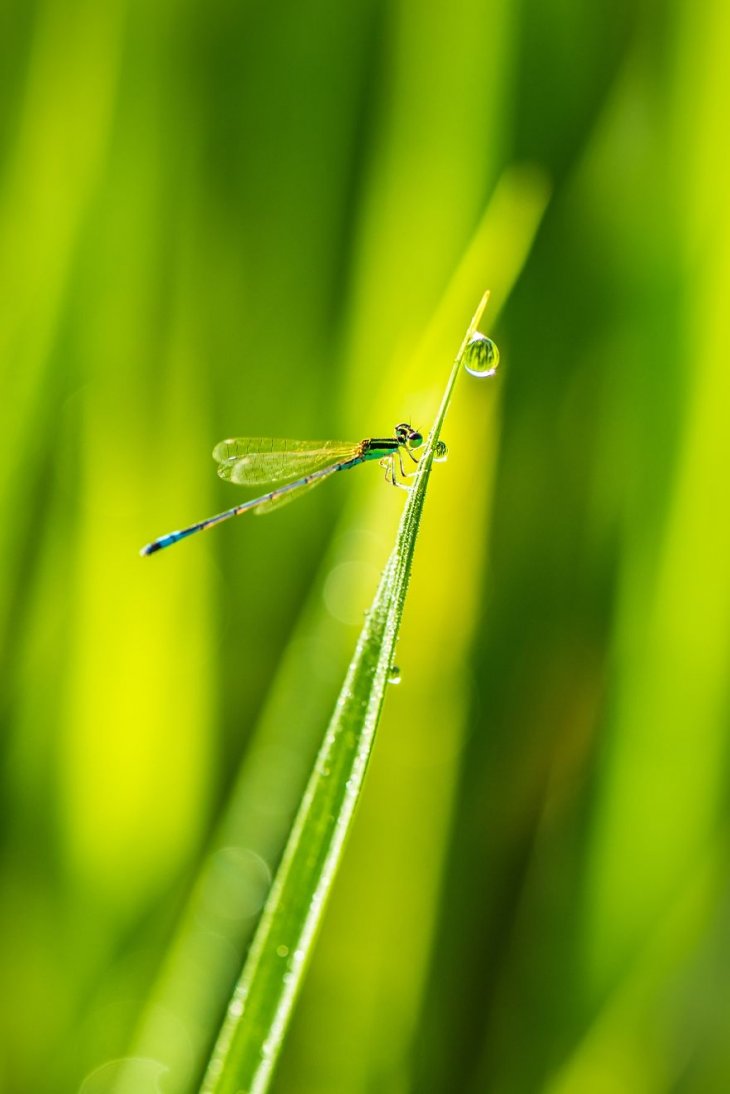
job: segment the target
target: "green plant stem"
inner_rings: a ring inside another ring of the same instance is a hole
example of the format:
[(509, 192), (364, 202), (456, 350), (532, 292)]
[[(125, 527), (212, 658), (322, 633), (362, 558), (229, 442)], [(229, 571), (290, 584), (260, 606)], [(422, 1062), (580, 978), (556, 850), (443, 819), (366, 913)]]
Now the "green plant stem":
[(435, 448), (460, 368), (464, 349), (477, 327), (489, 297), (485, 293), (464, 337), (420, 461), (420, 467), (403, 512), (394, 547), (380, 581), (302, 801), (245, 964), (215, 1046), (202, 1087), (203, 1094), (262, 1094), (268, 1087), (323, 912), (343, 850), (370, 757), (390, 673), (411, 572), (413, 555)]

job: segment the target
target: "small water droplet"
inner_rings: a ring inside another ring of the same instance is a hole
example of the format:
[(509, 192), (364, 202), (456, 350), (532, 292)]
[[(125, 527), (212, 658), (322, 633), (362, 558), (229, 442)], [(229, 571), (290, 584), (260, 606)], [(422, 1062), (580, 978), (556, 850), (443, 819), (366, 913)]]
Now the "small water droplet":
[(284, 958), (288, 956), (289, 950), (288, 946), (282, 944), (277, 947), (276, 953), (279, 957)]
[(448, 455), (448, 449), (446, 443), (439, 440), (434, 447), (434, 453), (433, 460), (438, 463), (447, 461)]
[(466, 371), (476, 377), (481, 378), (493, 375), (497, 370), (499, 363), (499, 351), (495, 343), (481, 332), (477, 332), (473, 335), (466, 348), (463, 357), (463, 361)]
[(388, 682), (395, 685), (399, 684), (401, 681), (401, 673), (400, 668), (396, 665), (392, 665), (389, 671), (388, 676)]

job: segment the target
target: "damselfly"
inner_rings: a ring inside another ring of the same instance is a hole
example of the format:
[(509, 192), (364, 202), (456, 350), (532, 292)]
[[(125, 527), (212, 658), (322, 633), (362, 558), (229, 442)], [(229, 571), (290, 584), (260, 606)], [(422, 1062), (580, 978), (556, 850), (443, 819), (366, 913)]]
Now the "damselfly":
[[(395, 428), (393, 437), (365, 439), (355, 443), (332, 441), (305, 441), (265, 438), (235, 438), (220, 442), (213, 451), (220, 477), (237, 485), (280, 484), (271, 491), (183, 529), (159, 537), (141, 549), (140, 554), (150, 555), (191, 535), (246, 512), (265, 513), (288, 503), (319, 484), (336, 472), (347, 470), (367, 461), (377, 460), (386, 468), (386, 479), (395, 486), (403, 487), (397, 476), (396, 461), (402, 477), (408, 477), (403, 462), (404, 455), (418, 465), (418, 460), (413, 452), (423, 445), (423, 436), (408, 423), (400, 423)], [(446, 449), (442, 442), (438, 442), (436, 456), (443, 459)]]

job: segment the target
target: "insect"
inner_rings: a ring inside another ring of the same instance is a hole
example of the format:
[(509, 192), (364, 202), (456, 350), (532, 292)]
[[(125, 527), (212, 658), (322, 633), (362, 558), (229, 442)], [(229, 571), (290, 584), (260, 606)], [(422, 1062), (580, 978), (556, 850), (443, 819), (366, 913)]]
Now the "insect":
[[(403, 461), (404, 455), (417, 465), (419, 461), (413, 453), (423, 445), (423, 435), (407, 423), (396, 425), (393, 437), (370, 438), (354, 443), (335, 441), (307, 441), (265, 438), (235, 438), (222, 441), (214, 448), (213, 457), (218, 463), (218, 475), (225, 480), (240, 485), (280, 484), (269, 492), (180, 530), (171, 532), (152, 541), (141, 549), (140, 555), (150, 555), (198, 532), (246, 512), (265, 513), (296, 499), (335, 473), (350, 469), (368, 461), (377, 460), (386, 468), (386, 480), (396, 486), (408, 489), (396, 476), (396, 460), (402, 477), (408, 477)], [(445, 444), (438, 442), (436, 457), (441, 458), (445, 452)]]

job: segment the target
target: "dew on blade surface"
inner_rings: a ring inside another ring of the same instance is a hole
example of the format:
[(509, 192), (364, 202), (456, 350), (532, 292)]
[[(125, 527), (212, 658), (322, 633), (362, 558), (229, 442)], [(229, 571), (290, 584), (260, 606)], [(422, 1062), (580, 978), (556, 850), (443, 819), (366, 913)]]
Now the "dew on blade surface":
[(499, 351), (495, 343), (482, 333), (478, 332), (473, 335), (464, 352), (463, 361), (465, 369), (470, 375), (480, 378), (492, 376), (497, 370), (499, 363)]

